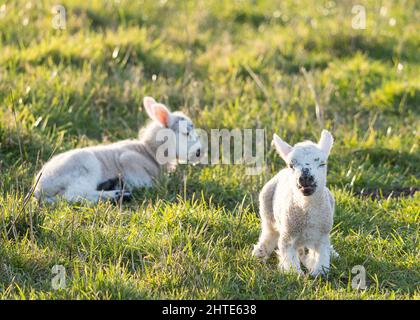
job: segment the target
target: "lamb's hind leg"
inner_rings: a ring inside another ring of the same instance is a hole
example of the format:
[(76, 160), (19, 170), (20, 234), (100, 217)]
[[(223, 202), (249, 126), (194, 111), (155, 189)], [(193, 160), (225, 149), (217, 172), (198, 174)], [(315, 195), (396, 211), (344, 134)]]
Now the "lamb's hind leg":
[(105, 201), (109, 200), (116, 201), (123, 197), (123, 201), (124, 200), (131, 197), (131, 193), (127, 191), (115, 190), (106, 190), (108, 191), (100, 190), (96, 190), (97, 186), (92, 184), (88, 182), (79, 181), (78, 185), (74, 184), (70, 185), (66, 190), (63, 195), (65, 199), (71, 202), (77, 202), (85, 200), (95, 203), (99, 202), (100, 200)]
[(302, 247), (298, 249), (298, 254), (300, 262), (304, 265), (306, 269), (310, 272), (312, 269), (315, 262), (314, 261), (316, 257), (314, 251), (312, 247), (310, 248), (306, 247)]
[(273, 179), (266, 184), (262, 190), (259, 197), (260, 209), (260, 213), (262, 225), (262, 230), (259, 239), (258, 243), (254, 247), (252, 255), (263, 260), (265, 262), (276, 247), (279, 237), (279, 233), (275, 227), (275, 222), (273, 212), (273, 207), (272, 202), (276, 184), (276, 181)]

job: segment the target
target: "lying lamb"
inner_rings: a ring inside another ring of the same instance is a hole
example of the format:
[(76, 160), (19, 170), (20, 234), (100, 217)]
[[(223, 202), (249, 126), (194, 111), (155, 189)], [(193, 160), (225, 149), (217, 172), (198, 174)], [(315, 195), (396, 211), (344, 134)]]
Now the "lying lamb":
[(330, 264), (330, 254), (337, 255), (330, 245), (329, 234), (332, 228), (335, 200), (326, 185), (327, 165), (327, 159), (333, 144), (333, 137), (328, 131), (323, 130), (318, 144), (309, 141), (301, 142), (292, 147), (274, 134), (273, 144), (279, 154), (287, 164), (288, 168), (283, 169), (264, 186), (259, 196), (262, 231), (258, 243), (254, 248), (253, 255), (265, 261), (278, 245), (279, 266), (281, 270), (302, 273), (300, 263), (302, 263), (313, 276), (327, 272)]
[[(143, 101), (146, 112), (153, 121), (139, 132), (139, 140), (127, 140), (107, 145), (103, 145), (72, 150), (55, 156), (43, 166), (36, 179), (35, 198), (49, 202), (53, 202), (61, 198), (73, 202), (85, 199), (92, 202), (97, 202), (101, 199), (117, 200), (121, 197), (129, 197), (133, 188), (151, 186), (154, 178), (166, 167), (173, 167), (179, 160), (195, 162), (200, 157), (201, 143), (190, 119), (180, 111), (171, 113), (165, 105), (158, 103), (151, 97), (145, 97)], [(167, 151), (167, 156), (164, 163), (158, 157), (159, 149), (165, 142), (173, 152)], [(121, 182), (123, 180), (125, 192), (122, 194)], [(167, 135), (163, 129), (173, 133), (173, 135)]]

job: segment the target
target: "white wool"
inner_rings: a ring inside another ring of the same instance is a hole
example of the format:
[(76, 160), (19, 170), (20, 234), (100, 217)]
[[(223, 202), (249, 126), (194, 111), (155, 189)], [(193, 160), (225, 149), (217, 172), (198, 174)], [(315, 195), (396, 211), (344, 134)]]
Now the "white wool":
[[(181, 112), (170, 112), (168, 108), (150, 97), (144, 97), (144, 106), (148, 115), (153, 121), (140, 131), (138, 139), (121, 141), (113, 144), (96, 146), (71, 150), (56, 156), (46, 163), (37, 175), (34, 195), (36, 199), (50, 202), (54, 202), (61, 198), (74, 202), (84, 200), (96, 202), (102, 199), (117, 199), (123, 196), (130, 196), (130, 191), (135, 188), (152, 186), (153, 181), (162, 171), (165, 167), (173, 169), (179, 159), (178, 150), (185, 149), (185, 153), (195, 155), (201, 146), (190, 119)], [(182, 120), (190, 128), (188, 132), (190, 137), (197, 137), (181, 145), (177, 138), (168, 142), (176, 146), (176, 152), (173, 156), (165, 165), (161, 165), (157, 157), (157, 150), (164, 142), (156, 137), (162, 129), (172, 130), (175, 137), (180, 136), (179, 125)], [(117, 188), (98, 190), (100, 185), (109, 181), (118, 181), (119, 178), (124, 182), (124, 194)]]
[[(327, 272), (329, 268), (331, 254), (336, 255), (330, 244), (329, 234), (333, 225), (333, 215), (335, 204), (334, 198), (326, 185), (326, 162), (333, 143), (333, 139), (330, 133), (324, 130), (318, 144), (308, 141), (299, 143), (292, 147), (275, 135), (273, 142), (276, 149), (289, 167), (282, 170), (265, 185), (260, 194), (260, 213), (262, 224), (262, 231), (258, 242), (253, 251), (253, 255), (264, 260), (278, 247), (279, 265), (283, 271), (295, 271), (301, 273), (301, 265), (302, 263), (313, 276)], [(302, 187), (301, 180), (305, 174), (310, 180), (306, 189)]]

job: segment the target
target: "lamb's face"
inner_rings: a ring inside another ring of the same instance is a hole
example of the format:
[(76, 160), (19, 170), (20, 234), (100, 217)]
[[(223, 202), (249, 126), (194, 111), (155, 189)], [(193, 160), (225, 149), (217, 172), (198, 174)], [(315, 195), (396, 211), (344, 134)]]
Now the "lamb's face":
[(295, 179), (294, 187), (305, 196), (309, 196), (315, 193), (317, 189), (321, 190), (326, 186), (327, 162), (327, 155), (316, 146), (318, 145), (309, 142), (302, 145), (296, 145), (288, 155), (286, 161), (289, 168)]
[(164, 147), (171, 155), (167, 157), (161, 154), (157, 155), (160, 163), (164, 163), (169, 157), (171, 161), (175, 158), (181, 163), (188, 163), (186, 162), (197, 163), (202, 155), (202, 147), (199, 135), (197, 133), (190, 118), (181, 112), (170, 112), (168, 108), (164, 105), (155, 101), (152, 97), (145, 97), (143, 103), (146, 111), (150, 118), (154, 120), (162, 126), (162, 129), (156, 137), (161, 142), (165, 136), (168, 140)]
[(327, 131), (323, 129), (319, 143), (318, 144), (308, 141), (297, 144), (293, 147), (285, 142), (276, 135), (273, 138), (273, 143), (280, 156), (281, 156), (288, 166), (290, 171), (294, 178), (295, 182), (291, 187), (296, 189), (305, 196), (309, 196), (313, 194), (318, 190), (322, 190), (326, 185), (326, 179), (327, 167), (326, 163), (333, 143), (333, 136)]
[(202, 145), (199, 137), (190, 118), (180, 112), (173, 112), (172, 115), (172, 123), (170, 127), (174, 132), (176, 137), (176, 153), (179, 163), (185, 163), (189, 162), (194, 163), (198, 162), (201, 156)]

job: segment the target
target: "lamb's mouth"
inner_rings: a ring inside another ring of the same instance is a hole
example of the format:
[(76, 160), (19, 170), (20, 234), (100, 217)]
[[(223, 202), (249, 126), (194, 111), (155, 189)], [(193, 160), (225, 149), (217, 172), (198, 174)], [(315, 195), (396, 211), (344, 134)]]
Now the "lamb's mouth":
[(298, 185), (298, 189), (301, 191), (304, 196), (308, 196), (312, 195), (315, 191), (316, 189), (316, 185), (308, 186), (304, 186)]

